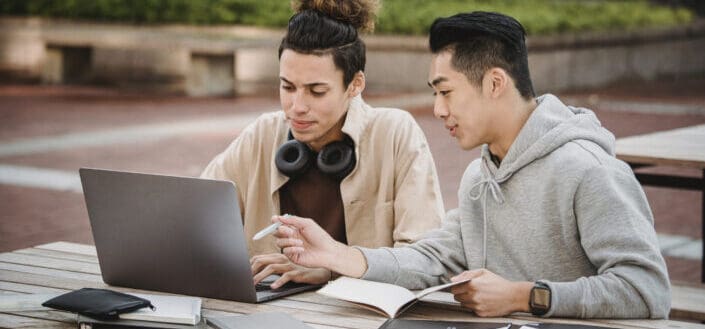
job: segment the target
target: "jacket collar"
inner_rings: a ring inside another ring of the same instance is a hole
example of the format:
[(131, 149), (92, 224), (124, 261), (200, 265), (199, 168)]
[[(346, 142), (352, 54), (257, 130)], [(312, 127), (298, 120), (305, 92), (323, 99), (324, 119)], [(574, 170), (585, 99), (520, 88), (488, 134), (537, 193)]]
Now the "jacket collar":
[(352, 99), (349, 105), (344, 124), (343, 123), (342, 131), (352, 139), (356, 146), (356, 151), (364, 129), (367, 125), (368, 117), (368, 105), (363, 101), (362, 97), (358, 95)]

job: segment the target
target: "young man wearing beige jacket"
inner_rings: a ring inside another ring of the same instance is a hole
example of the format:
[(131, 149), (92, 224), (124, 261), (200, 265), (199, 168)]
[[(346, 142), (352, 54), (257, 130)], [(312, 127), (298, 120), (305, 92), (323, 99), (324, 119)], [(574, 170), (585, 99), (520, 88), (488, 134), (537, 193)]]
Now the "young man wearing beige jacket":
[[(270, 216), (284, 213), (312, 218), (340, 243), (371, 247), (400, 246), (413, 242), (423, 233), (439, 226), (444, 212), (435, 165), (423, 132), (408, 112), (389, 108), (374, 108), (365, 103), (360, 95), (365, 88), (365, 48), (356, 30), (368, 23), (374, 1), (358, 0), (319, 6), (322, 2), (302, 1), (300, 10), (290, 21), (288, 31), (280, 47), (280, 98), (283, 111), (263, 115), (243, 131), (233, 143), (207, 166), (201, 177), (229, 180), (236, 184), (244, 222), (245, 236), (249, 237), (270, 224)], [(332, 273), (324, 269), (309, 269), (294, 265), (283, 255), (270, 236), (258, 241), (248, 240), (256, 282), (272, 274), (284, 274), (273, 286), (278, 286), (289, 280), (310, 283), (325, 283)]]

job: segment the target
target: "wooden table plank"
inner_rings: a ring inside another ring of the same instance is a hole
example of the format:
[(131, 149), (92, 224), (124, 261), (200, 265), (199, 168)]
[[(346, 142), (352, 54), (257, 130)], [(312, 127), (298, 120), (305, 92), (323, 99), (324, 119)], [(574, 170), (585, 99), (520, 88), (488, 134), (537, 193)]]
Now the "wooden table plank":
[[(336, 312), (330, 309), (312, 310), (304, 310), (295, 308), (291, 303), (286, 306), (280, 304), (271, 306), (270, 302), (260, 304), (252, 304), (212, 299), (204, 299), (204, 307), (211, 310), (234, 311), (242, 312), (248, 314), (262, 312), (283, 312), (293, 316), (305, 322), (310, 323), (330, 325), (333, 324), (342, 328), (378, 328), (386, 319), (374, 314), (367, 314), (361, 313), (357, 316), (352, 316), (345, 311), (341, 312)], [(340, 323), (342, 317), (346, 320)]]
[(673, 285), (671, 286), (672, 293), (672, 308), (671, 317), (678, 319), (690, 319), (705, 322), (705, 285), (701, 285), (700, 287), (693, 287)]
[[(85, 271), (89, 261), (75, 259), (77, 255), (90, 255), (90, 249), (82, 245), (66, 243), (51, 243), (38, 248), (32, 248), (0, 255), (0, 284), (2, 290), (11, 289), (27, 292), (48, 294), (88, 287), (105, 288), (126, 292), (156, 293), (142, 290), (109, 286), (103, 283), (100, 275), (75, 272), (75, 270)], [(342, 328), (377, 328), (387, 319), (375, 313), (349, 303), (325, 297), (313, 292), (307, 292), (260, 304), (253, 304), (222, 300), (203, 298), (203, 314), (249, 314), (261, 312), (284, 312), (317, 328), (325, 329)], [(511, 322), (515, 324), (522, 324), (534, 322), (550, 322), (597, 325), (606, 325), (622, 328), (705, 328), (703, 325), (673, 321), (633, 320), (584, 320), (562, 319), (539, 319), (529, 315), (518, 314), (508, 318), (477, 318), (471, 313), (454, 309), (439, 308), (438, 306), (419, 303), (404, 313), (402, 319), (427, 319), (457, 321), (492, 322)], [(35, 310), (23, 312), (8, 312), (0, 313), (0, 326), (6, 325), (10, 327), (66, 327), (66, 312), (62, 315), (52, 311)], [(44, 260), (51, 260), (51, 268), (41, 267)], [(5, 261), (12, 261), (17, 263), (9, 263)]]
[(4, 253), (0, 255), (0, 262), (33, 266), (39, 268), (56, 269), (87, 274), (100, 275), (100, 269), (98, 263), (90, 263), (42, 256), (18, 253)]
[(654, 165), (677, 166), (685, 166), (695, 168), (705, 169), (705, 125), (698, 125), (678, 129), (620, 138), (616, 142), (616, 153), (617, 157), (627, 162)]
[(34, 328), (67, 328), (76, 329), (76, 323), (69, 323), (44, 319), (32, 317), (28, 314), (23, 314), (19, 315), (7, 313), (0, 313), (0, 328), (23, 328), (27, 329)]
[(8, 292), (19, 293), (32, 294), (36, 294), (49, 292), (56, 293), (63, 292), (67, 292), (67, 290), (61, 289), (52, 288), (44, 287), (40, 287), (29, 285), (19, 283), (11, 282), (0, 281), (0, 290)]
[(19, 283), (37, 286), (38, 287), (45, 287), (61, 289), (73, 290), (86, 287), (95, 288), (104, 288), (109, 287), (101, 281), (91, 281), (74, 278), (52, 276), (51, 274), (44, 274), (14, 271), (10, 270), (0, 269), (0, 281)]
[(69, 253), (61, 251), (57, 251), (48, 249), (32, 248), (27, 248), (13, 251), (13, 253), (21, 254), (25, 254), (45, 257), (66, 260), (70, 260), (89, 263), (98, 264), (97, 256), (86, 255), (73, 253)]
[(28, 317), (36, 319), (48, 320), (66, 323), (75, 325), (77, 317), (75, 313), (68, 312), (48, 309), (48, 310), (35, 311), (19, 312), (6, 312), (7, 314), (11, 314)]
[(35, 248), (44, 249), (69, 253), (79, 254), (97, 257), (97, 253), (94, 246), (90, 245), (59, 241), (41, 245), (35, 246)]
[[(57, 269), (42, 268), (29, 265), (24, 265), (0, 262), (0, 270), (12, 271), (21, 273), (42, 274), (47, 276), (47, 279), (58, 278), (68, 278), (80, 280), (102, 282), (102, 277), (98, 275), (59, 270)], [(0, 281), (3, 281), (3, 277), (0, 273)]]

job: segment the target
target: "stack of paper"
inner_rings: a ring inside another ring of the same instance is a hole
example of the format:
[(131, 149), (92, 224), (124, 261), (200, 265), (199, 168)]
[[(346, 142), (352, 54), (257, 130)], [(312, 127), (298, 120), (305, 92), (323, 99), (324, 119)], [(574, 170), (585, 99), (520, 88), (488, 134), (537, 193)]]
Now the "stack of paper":
[(183, 324), (194, 325), (200, 321), (201, 315), (201, 299), (194, 297), (159, 295), (134, 294), (133, 295), (144, 298), (152, 302), (155, 307), (154, 311), (148, 308), (144, 308), (133, 312), (120, 314), (119, 319), (148, 321), (168, 323)]
[(132, 293), (132, 295), (138, 296), (150, 300), (155, 307), (155, 310), (144, 308), (133, 312), (120, 314), (118, 320), (108, 321), (98, 320), (80, 315), (78, 317), (79, 328), (84, 329), (94, 329), (104, 327), (133, 327), (156, 328), (185, 329), (208, 328), (201, 320), (201, 298), (192, 297), (162, 295), (140, 294)]

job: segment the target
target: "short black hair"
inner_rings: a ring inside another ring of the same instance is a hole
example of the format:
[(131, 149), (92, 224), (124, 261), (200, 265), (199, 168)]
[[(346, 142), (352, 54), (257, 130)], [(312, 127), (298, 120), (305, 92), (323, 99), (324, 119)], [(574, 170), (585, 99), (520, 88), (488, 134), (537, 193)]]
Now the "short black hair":
[(430, 29), (429, 44), (432, 53), (436, 54), (443, 51), (453, 51), (452, 64), (455, 69), (465, 74), (469, 81), (476, 86), (481, 86), (482, 79), (487, 70), (496, 67), (504, 69), (514, 81), (517, 89), (526, 100), (535, 97), (528, 66), (528, 55), (525, 40), (526, 31), (516, 19), (503, 14), (492, 12), (475, 11), (470, 13), (462, 13), (448, 17), (435, 19)]
[(366, 47), (360, 38), (356, 27), (350, 24), (332, 18), (318, 11), (307, 9), (292, 16), (289, 22), (287, 32), (282, 41), (279, 48), (279, 58), (285, 49), (290, 49), (299, 53), (321, 55), (332, 54), (335, 66), (343, 71), (343, 82), (345, 87), (349, 85), (357, 72), (364, 72), (366, 57)]

